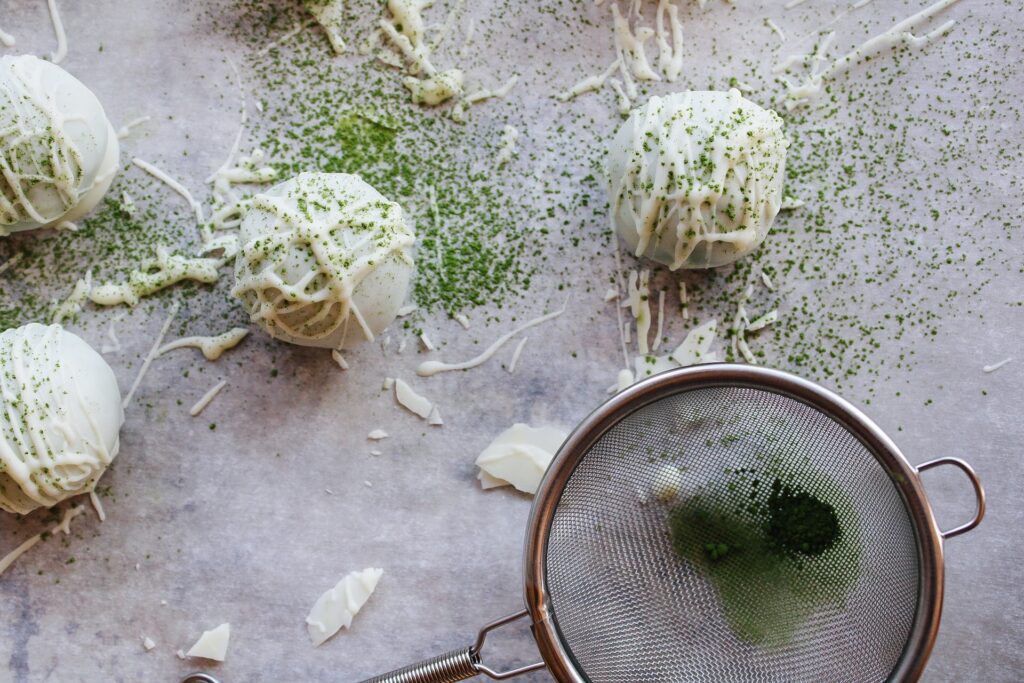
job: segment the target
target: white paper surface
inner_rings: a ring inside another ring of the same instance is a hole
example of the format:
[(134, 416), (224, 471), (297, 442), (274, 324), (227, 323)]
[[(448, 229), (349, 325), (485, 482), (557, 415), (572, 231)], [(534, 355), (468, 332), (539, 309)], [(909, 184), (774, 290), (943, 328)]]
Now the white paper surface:
[[(70, 539), (54, 538), (25, 554), (0, 581), (0, 667), (12, 682), (129, 680), (174, 681), (197, 666), (174, 657), (206, 624), (232, 623), (229, 661), (210, 669), (224, 680), (356, 681), (471, 642), (479, 626), (522, 607), (521, 550), (530, 499), (509, 489), (481, 492), (472, 460), (495, 436), (514, 422), (571, 426), (602, 402), (623, 363), (613, 304), (603, 302), (615, 266), (601, 189), (583, 207), (566, 201), (540, 222), (552, 232), (528, 297), (508, 302), (520, 321), (561, 305), (564, 284), (573, 295), (566, 314), (534, 331), (513, 376), (505, 371), (514, 343), (478, 369), (417, 380), (414, 387), (443, 406), (445, 425), (430, 428), (380, 388), (385, 375), (413, 378), (416, 365), (427, 357), (456, 362), (470, 357), (513, 326), (507, 307), (498, 323), (473, 310), (470, 331), (440, 312), (425, 317), (424, 328), (441, 351), (425, 356), (412, 332), (394, 324), (388, 354), (372, 343), (345, 355), (352, 369), (341, 373), (327, 352), (276, 343), (257, 331), (214, 364), (182, 351), (157, 359), (128, 410), (118, 462), (105, 478), (107, 522), (81, 516)], [(1024, 608), (1019, 587), (1024, 554), (1014, 542), (1024, 521), (1020, 499), (1024, 307), (1020, 258), (1022, 45), (1018, 7), (994, 0), (965, 0), (944, 15), (958, 20), (950, 36), (912, 56), (883, 56), (853, 70), (836, 96), (838, 113), (813, 108), (799, 125), (808, 141), (816, 128), (839, 129), (849, 156), (890, 155), (884, 166), (920, 180), (918, 188), (880, 186), (858, 162), (847, 188), (807, 175), (791, 186), (809, 206), (780, 218), (762, 260), (773, 268), (777, 295), (760, 288), (748, 310), (758, 316), (778, 303), (781, 318), (818, 314), (833, 330), (878, 325), (873, 347), (852, 331), (844, 363), (853, 377), (829, 377), (791, 357), (800, 344), (777, 337), (782, 322), (750, 341), (766, 364), (812, 376), (864, 407), (916, 463), (948, 454), (974, 463), (988, 490), (991, 512), (980, 529), (947, 545), (945, 617), (925, 681), (1008, 680), (1024, 667)], [(218, 30), (210, 20), (246, 16), (235, 3), (59, 2), (68, 34), (67, 67), (97, 92), (115, 126), (140, 115), (153, 117), (122, 143), (122, 163), (135, 156), (157, 163), (206, 197), (202, 179), (222, 163), (238, 127), (237, 95), (224, 53), (243, 65), (250, 42)], [(610, 89), (562, 105), (548, 96), (606, 67), (613, 59), (606, 1), (602, 9), (589, 2), (523, 3), (472, 3), (458, 30), (474, 18), (479, 49), (461, 60), (470, 77), (498, 85), (513, 69), (522, 77), (510, 97), (473, 107), (469, 125), (481, 135), (512, 123), (521, 133), (510, 171), (578, 188), (595, 170), (582, 150), (609, 138), (620, 121)], [(771, 67), (781, 56), (808, 50), (818, 30), (836, 30), (840, 53), (923, 7), (925, 2), (874, 2), (854, 13), (814, 0), (788, 11), (779, 2), (681, 3), (687, 41), (682, 79), (650, 89), (727, 87), (729, 77), (762, 85), (750, 96), (777, 107), (782, 90), (771, 83)], [(357, 566), (383, 566), (389, 580), (352, 627), (319, 649), (310, 647), (303, 619), (310, 604), (340, 573)], [(166, 305), (146, 301), (116, 325), (124, 350), (106, 355), (125, 390), (166, 315)], [(44, 1), (8, 0), (0, 11), (0, 27), (17, 37), (17, 51), (48, 54), (55, 44)], [(227, 274), (214, 294), (193, 299), (169, 334), (219, 334), (246, 319), (226, 298)], [(937, 472), (925, 478), (943, 528), (967, 519), (973, 502), (967, 483), (955, 473)], [(722, 331), (733, 314), (721, 274), (688, 274), (691, 316), (717, 317)], [(0, 517), (0, 554), (46, 526), (44, 514)], [(815, 270), (786, 267), (814, 250), (815, 228), (833, 230), (842, 252)], [(668, 288), (666, 332), (674, 349), (688, 329), (676, 311), (675, 278), (659, 271), (652, 283)], [(500, 663), (525, 664), (537, 658), (527, 631), (522, 629), (494, 655)], [(99, 349), (114, 312), (88, 309), (74, 328)], [(188, 215), (184, 201), (156, 185), (145, 202), (161, 214)], [(926, 272), (908, 252), (907, 239), (924, 255), (934, 251), (967, 265)], [(200, 417), (190, 418), (187, 408), (220, 378), (229, 383)], [(58, 299), (82, 273), (60, 272), (41, 296)], [(885, 314), (922, 316), (921, 324), (886, 327)], [(1007, 356), (1022, 356), (991, 375), (980, 369)], [(785, 46), (763, 22), (772, 18), (791, 40)], [(148, 654), (137, 646), (143, 632), (159, 645)], [(440, 23), (451, 3), (440, 3), (427, 17)], [(810, 145), (790, 154), (813, 167)], [(821, 160), (829, 179), (843, 154)], [(371, 444), (366, 434), (384, 428), (390, 438)], [(929, 230), (891, 231), (919, 221)], [(898, 241), (902, 255), (878, 259)], [(865, 280), (892, 276), (888, 289)], [(829, 205), (817, 225), (815, 205)], [(322, 58), (334, 59), (324, 38)]]

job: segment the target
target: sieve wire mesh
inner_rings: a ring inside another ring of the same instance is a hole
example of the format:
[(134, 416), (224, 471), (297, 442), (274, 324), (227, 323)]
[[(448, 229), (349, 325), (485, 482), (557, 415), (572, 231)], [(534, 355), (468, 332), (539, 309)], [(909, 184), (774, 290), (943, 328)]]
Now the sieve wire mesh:
[[(602, 436), (580, 460), (562, 492), (551, 522), (545, 560), (546, 588), (556, 630), (580, 674), (594, 683), (693, 681), (882, 681), (888, 678), (908, 642), (919, 598), (919, 566), (914, 530), (902, 498), (884, 468), (858, 439), (825, 414), (787, 395), (749, 387), (718, 386), (690, 389), (658, 400), (627, 416)], [(818, 524), (804, 525), (800, 517), (807, 511)]]

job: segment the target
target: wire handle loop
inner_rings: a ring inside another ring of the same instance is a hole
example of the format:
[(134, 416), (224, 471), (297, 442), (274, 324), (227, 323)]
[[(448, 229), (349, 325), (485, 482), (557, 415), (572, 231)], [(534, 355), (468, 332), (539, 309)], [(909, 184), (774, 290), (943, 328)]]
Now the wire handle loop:
[(958, 458), (948, 457), (943, 457), (923, 463), (916, 468), (919, 473), (943, 465), (951, 465), (959, 469), (966, 474), (974, 490), (976, 498), (976, 511), (972, 520), (947, 531), (940, 531), (941, 537), (945, 540), (966, 533), (978, 526), (984, 517), (986, 509), (985, 493), (979, 478), (973, 468), (965, 461)]
[[(479, 660), (488, 634), (492, 631), (505, 625), (528, 616), (528, 610), (523, 610), (492, 622), (481, 629), (472, 648)], [(533, 664), (502, 672), (497, 672), (485, 665), (478, 662), (477, 667), (478, 671), (495, 680), (503, 680), (514, 677), (533, 671), (545, 668), (546, 664), (542, 661)]]

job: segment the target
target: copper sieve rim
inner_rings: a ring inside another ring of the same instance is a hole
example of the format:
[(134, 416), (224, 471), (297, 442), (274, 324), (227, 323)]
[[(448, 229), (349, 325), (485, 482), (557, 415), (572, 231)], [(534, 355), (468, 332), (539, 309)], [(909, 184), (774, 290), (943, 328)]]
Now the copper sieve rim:
[[(896, 681), (914, 681), (922, 674), (937, 635), (943, 602), (943, 540), (975, 528), (985, 513), (984, 493), (972, 468), (960, 459), (942, 458), (913, 467), (894, 443), (866, 414), (834, 393), (811, 382), (782, 371), (748, 365), (708, 364), (669, 371), (644, 380), (615, 395), (581, 422), (561, 446), (539, 487), (528, 523), (524, 556), (524, 596), (538, 648), (552, 676), (561, 683), (583, 683), (588, 679), (578, 671), (560, 635), (547, 589), (546, 562), (549, 531), (561, 496), (578, 463), (608, 430), (630, 415), (663, 398), (692, 390), (726, 387), (741, 387), (771, 392), (793, 399), (827, 415), (859, 440), (890, 475), (905, 504), (916, 540), (919, 569), (917, 613), (902, 654), (888, 679)], [(977, 511), (972, 521), (945, 532), (938, 527), (919, 475), (920, 471), (944, 464), (956, 466), (969, 477), (977, 498)]]

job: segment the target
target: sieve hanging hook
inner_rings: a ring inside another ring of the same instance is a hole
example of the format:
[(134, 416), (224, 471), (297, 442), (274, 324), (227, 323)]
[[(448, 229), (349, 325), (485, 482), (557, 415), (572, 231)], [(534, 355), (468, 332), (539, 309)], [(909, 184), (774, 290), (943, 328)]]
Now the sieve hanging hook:
[(948, 457), (943, 457), (926, 462), (916, 467), (918, 473), (944, 465), (949, 465), (959, 468), (968, 478), (974, 490), (976, 501), (976, 511), (972, 520), (947, 531), (940, 531), (943, 541), (965, 533), (978, 526), (984, 517), (986, 510), (986, 501), (985, 494), (980, 481), (974, 469), (966, 462), (958, 458)]

